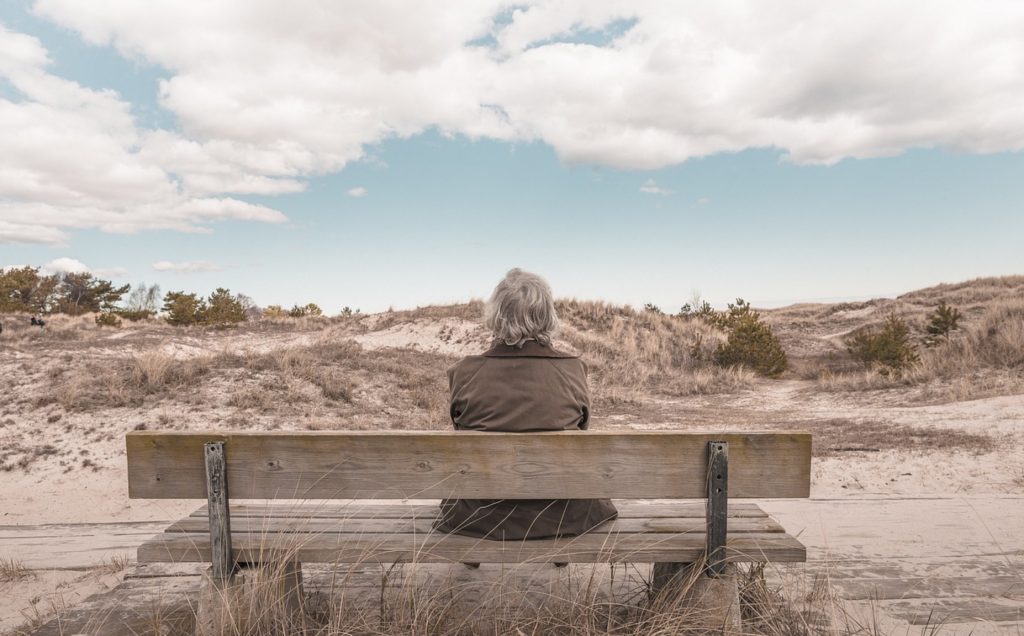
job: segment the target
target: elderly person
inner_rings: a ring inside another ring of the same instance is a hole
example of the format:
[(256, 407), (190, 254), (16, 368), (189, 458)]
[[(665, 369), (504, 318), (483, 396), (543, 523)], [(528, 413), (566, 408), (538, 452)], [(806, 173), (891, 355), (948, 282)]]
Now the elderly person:
[[(513, 268), (497, 286), (485, 307), (485, 323), (495, 336), (491, 348), (480, 355), (467, 356), (448, 370), (450, 393), (450, 415), (456, 430), (520, 432), (570, 430), (586, 430), (589, 422), (590, 404), (585, 364), (576, 356), (552, 348), (552, 337), (559, 324), (550, 287), (540, 276)], [(616, 516), (617, 511), (608, 499), (500, 500), (457, 499), (441, 501), (441, 515), (434, 526), (441, 531), (496, 540), (517, 540), (579, 535)]]

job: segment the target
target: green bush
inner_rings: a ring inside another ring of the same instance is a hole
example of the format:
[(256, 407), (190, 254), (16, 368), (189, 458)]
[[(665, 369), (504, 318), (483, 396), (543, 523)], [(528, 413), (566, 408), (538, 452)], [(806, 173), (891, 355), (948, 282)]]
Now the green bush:
[(166, 320), (169, 324), (177, 326), (184, 326), (202, 323), (205, 319), (206, 307), (205, 300), (192, 293), (187, 294), (183, 292), (168, 292), (164, 298), (163, 310), (166, 314)]
[(230, 293), (229, 289), (217, 288), (209, 297), (204, 318), (205, 324), (218, 325), (226, 325), (246, 321), (245, 307), (239, 297)]
[(96, 315), (95, 320), (96, 324), (100, 326), (107, 326), (117, 328), (121, 327), (122, 323), (119, 317), (113, 313), (107, 312)]
[(715, 361), (722, 366), (731, 366), (742, 365), (747, 366), (764, 376), (776, 377), (787, 369), (788, 362), (784, 349), (770, 327), (761, 320), (759, 313), (753, 310), (748, 303), (738, 298), (735, 304), (729, 304), (727, 312), (719, 313), (703, 311), (698, 313), (705, 319), (726, 331), (727, 341), (719, 345), (715, 355)]
[(143, 320), (147, 320), (153, 317), (154, 312), (148, 310), (116, 309), (112, 313), (121, 318), (134, 322)]
[(899, 374), (914, 365), (920, 360), (910, 336), (910, 329), (906, 322), (894, 314), (890, 314), (880, 328), (862, 328), (852, 333), (846, 340), (847, 349), (853, 358), (869, 368), (876, 367), (883, 375)]
[(931, 346), (938, 344), (939, 340), (942, 339), (948, 342), (950, 337), (950, 333), (959, 328), (959, 322), (962, 316), (958, 309), (952, 307), (941, 301), (934, 311), (928, 317), (928, 323), (924, 329), (928, 335), (925, 341), (926, 345)]
[(288, 313), (289, 316), (296, 318), (309, 316), (314, 317), (322, 316), (323, 313), (320, 307), (314, 303), (309, 303), (303, 306), (295, 305)]

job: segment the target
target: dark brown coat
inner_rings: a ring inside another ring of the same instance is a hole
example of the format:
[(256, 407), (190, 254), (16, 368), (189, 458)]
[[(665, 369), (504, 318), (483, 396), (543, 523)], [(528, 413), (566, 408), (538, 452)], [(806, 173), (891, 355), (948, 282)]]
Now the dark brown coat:
[[(521, 349), (498, 342), (483, 354), (466, 357), (448, 370), (450, 393), (450, 415), (456, 430), (472, 430), (518, 432), (587, 429), (589, 420), (590, 402), (584, 363), (577, 357), (528, 340)], [(617, 512), (609, 499), (515, 500), (459, 499), (442, 501), (441, 516), (435, 526), (442, 531), (497, 540), (537, 539), (581, 534), (616, 516)]]

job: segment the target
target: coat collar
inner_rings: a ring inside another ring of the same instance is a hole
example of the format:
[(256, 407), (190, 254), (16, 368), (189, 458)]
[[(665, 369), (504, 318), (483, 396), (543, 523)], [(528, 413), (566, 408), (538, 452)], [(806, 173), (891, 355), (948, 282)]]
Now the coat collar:
[(579, 356), (559, 351), (551, 347), (544, 346), (533, 340), (526, 341), (520, 349), (500, 341), (496, 339), (492, 344), (491, 348), (486, 351), (482, 355), (486, 357), (526, 357), (549, 358), (575, 358)]

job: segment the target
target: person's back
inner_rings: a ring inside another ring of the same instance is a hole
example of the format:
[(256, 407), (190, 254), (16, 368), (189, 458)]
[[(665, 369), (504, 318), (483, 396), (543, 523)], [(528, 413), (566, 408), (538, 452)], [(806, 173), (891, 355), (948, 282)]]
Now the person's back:
[[(586, 430), (589, 421), (590, 401), (584, 363), (576, 356), (558, 351), (551, 346), (550, 335), (558, 325), (550, 292), (540, 277), (513, 269), (496, 290), (488, 305), (487, 322), (497, 337), (492, 347), (481, 355), (468, 356), (448, 370), (451, 419), (456, 430), (520, 432), (566, 430)], [(443, 501), (437, 527), (441, 531), (498, 540), (536, 539), (581, 534), (616, 516), (616, 510), (609, 500), (492, 500), (461, 499)]]

